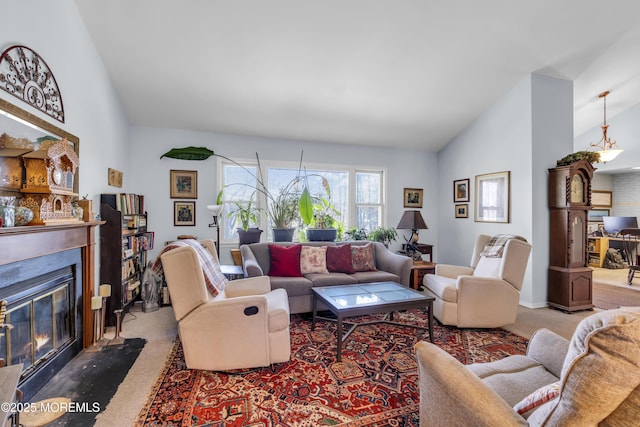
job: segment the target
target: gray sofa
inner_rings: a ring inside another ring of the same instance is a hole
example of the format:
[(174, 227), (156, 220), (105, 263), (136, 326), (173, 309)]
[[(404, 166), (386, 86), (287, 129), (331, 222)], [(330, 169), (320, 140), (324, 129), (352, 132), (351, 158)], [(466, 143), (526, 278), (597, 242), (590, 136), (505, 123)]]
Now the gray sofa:
[[(316, 286), (326, 286), (376, 282), (381, 281), (393, 281), (408, 287), (410, 283), (412, 260), (408, 257), (391, 252), (381, 242), (351, 241), (349, 242), (306, 242), (302, 245), (327, 246), (348, 243), (354, 246), (370, 243), (374, 244), (374, 254), (376, 271), (365, 271), (349, 274), (332, 272), (327, 274), (312, 273), (304, 275), (304, 277), (286, 277), (270, 276), (271, 289), (283, 288), (287, 291), (291, 313), (303, 313), (312, 311), (312, 294), (311, 287)], [(269, 274), (271, 260), (269, 248), (270, 244), (289, 246), (295, 243), (271, 243), (264, 242), (240, 246), (245, 277), (255, 277)]]

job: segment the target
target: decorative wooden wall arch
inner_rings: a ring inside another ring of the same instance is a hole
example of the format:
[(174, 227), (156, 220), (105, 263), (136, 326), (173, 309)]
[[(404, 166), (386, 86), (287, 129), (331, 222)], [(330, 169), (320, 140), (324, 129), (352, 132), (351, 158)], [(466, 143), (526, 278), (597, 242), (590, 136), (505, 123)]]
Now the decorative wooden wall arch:
[(0, 88), (56, 119), (63, 123), (65, 122), (62, 98), (54, 75), (42, 57), (26, 46), (15, 45), (6, 49), (0, 57)]

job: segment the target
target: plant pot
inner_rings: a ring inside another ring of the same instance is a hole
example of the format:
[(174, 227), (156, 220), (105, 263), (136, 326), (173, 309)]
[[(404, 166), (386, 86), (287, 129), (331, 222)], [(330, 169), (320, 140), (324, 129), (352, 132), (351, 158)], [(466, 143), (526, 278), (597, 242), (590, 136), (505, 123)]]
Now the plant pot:
[(258, 228), (249, 228), (248, 230), (244, 230), (238, 227), (237, 231), (239, 238), (239, 245), (256, 243), (260, 241), (262, 230)]
[(273, 242), (292, 242), (293, 238), (296, 228), (275, 228), (271, 231), (273, 231)]
[(307, 229), (306, 231), (307, 241), (335, 241), (337, 237), (337, 229)]

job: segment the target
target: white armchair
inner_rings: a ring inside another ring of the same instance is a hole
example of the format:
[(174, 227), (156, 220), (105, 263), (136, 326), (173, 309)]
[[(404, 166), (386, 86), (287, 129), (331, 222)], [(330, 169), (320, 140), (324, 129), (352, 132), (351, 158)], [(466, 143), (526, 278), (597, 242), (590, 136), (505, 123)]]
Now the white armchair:
[[(271, 290), (268, 276), (229, 281), (223, 291), (214, 297), (207, 288), (199, 255), (193, 247), (184, 246), (165, 252), (160, 256), (182, 343), (187, 367), (191, 369), (226, 370), (268, 366), (272, 364), (290, 360), (289, 311), (287, 293), (282, 289)], [(212, 240), (203, 240), (202, 244), (208, 249), (206, 262), (215, 264), (213, 268), (220, 268)]]
[(434, 315), (442, 324), (463, 327), (490, 328), (513, 324), (516, 318), (520, 292), (532, 245), (522, 240), (509, 238), (504, 246), (501, 257), (489, 257), (481, 254), (492, 237), (485, 235), (479, 235), (476, 241), (470, 267), (441, 264), (436, 265), (435, 274), (429, 274), (424, 276), (424, 286), (435, 295)]

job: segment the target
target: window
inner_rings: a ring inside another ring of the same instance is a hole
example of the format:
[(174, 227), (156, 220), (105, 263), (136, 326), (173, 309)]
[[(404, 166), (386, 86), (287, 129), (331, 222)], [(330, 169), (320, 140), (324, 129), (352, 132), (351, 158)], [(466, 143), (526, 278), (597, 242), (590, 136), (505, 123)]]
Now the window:
[[(312, 165), (304, 168), (311, 196), (326, 197), (321, 179), (326, 179), (329, 185), (331, 202), (340, 213), (338, 219), (343, 225), (345, 230), (354, 227), (370, 230), (383, 225), (384, 187), (383, 171), (320, 166)], [(221, 183), (224, 188), (223, 201), (225, 205), (221, 218), (223, 218), (223, 240), (230, 241), (237, 238), (236, 228), (237, 226), (233, 213), (238, 203), (244, 207), (250, 201), (253, 193), (253, 200), (263, 211), (257, 224), (252, 225), (268, 230), (273, 226), (268, 223), (266, 212), (266, 201), (264, 195), (259, 192), (254, 194), (258, 176), (265, 184), (271, 194), (276, 195), (299, 174), (299, 165), (260, 161), (264, 174), (259, 174), (256, 163), (248, 161), (236, 164), (220, 159)], [(269, 230), (266, 237), (270, 239), (272, 235)]]

